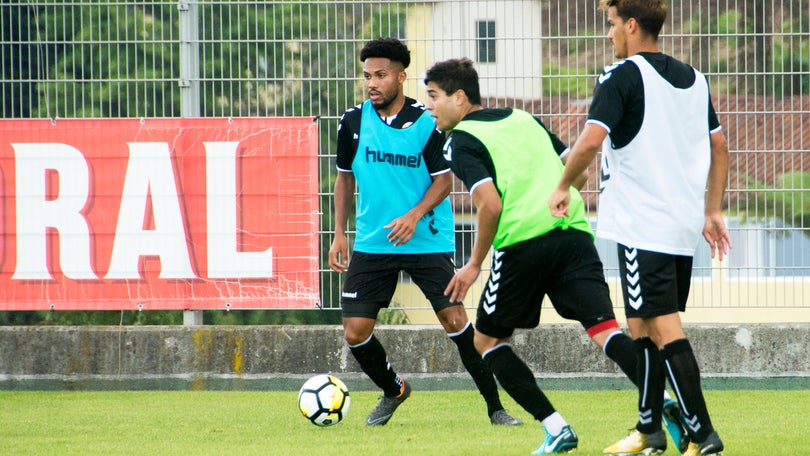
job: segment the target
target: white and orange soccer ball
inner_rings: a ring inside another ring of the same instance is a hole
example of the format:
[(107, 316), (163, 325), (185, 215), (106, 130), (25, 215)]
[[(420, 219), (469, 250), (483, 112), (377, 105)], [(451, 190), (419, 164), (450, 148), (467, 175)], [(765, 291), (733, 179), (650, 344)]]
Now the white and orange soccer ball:
[(299, 390), (298, 403), (301, 413), (312, 423), (318, 426), (332, 426), (341, 421), (346, 415), (350, 407), (350, 397), (348, 389), (342, 381), (333, 375), (319, 374), (308, 379)]

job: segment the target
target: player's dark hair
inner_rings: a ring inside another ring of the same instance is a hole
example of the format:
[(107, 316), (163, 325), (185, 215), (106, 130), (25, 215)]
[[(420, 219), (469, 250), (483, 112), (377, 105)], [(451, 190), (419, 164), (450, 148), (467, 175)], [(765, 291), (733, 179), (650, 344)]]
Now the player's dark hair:
[(449, 95), (459, 90), (463, 90), (471, 104), (480, 105), (481, 101), (478, 73), (473, 66), (473, 62), (467, 58), (443, 60), (435, 64), (427, 70), (424, 82), (427, 86), (428, 82), (433, 82)]
[(410, 52), (406, 45), (396, 38), (378, 38), (367, 42), (360, 52), (360, 59), (363, 63), (367, 58), (387, 58), (392, 61), (401, 63), (405, 69), (410, 65)]
[(663, 0), (600, 0), (599, 5), (599, 9), (606, 12), (611, 7), (616, 7), (617, 15), (626, 21), (632, 18), (639, 24), (642, 30), (651, 35), (657, 40), (666, 18), (667, 12), (666, 2)]

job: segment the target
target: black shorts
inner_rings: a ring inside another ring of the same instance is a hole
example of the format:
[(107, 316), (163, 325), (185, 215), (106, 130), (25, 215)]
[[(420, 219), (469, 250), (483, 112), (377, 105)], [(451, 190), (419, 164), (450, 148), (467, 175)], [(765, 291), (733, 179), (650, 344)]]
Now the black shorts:
[(511, 336), (515, 328), (531, 328), (538, 326), (543, 296), (548, 295), (556, 311), (564, 318), (579, 321), (586, 330), (598, 324), (615, 318), (602, 264), (590, 234), (574, 229), (557, 229), (547, 234), (493, 252), (491, 272), (481, 297), (477, 313), (476, 329), (489, 337), (506, 338)]
[(415, 254), (369, 254), (355, 251), (351, 257), (340, 300), (343, 317), (366, 317), (375, 319), (380, 309), (388, 307), (397, 285), (400, 271), (406, 272), (429, 300), (435, 312), (463, 303), (451, 303), (444, 292), (455, 272), (451, 253)]
[(626, 317), (649, 318), (684, 311), (690, 288), (693, 258), (691, 256), (675, 255), (632, 248), (618, 244), (618, 260)]

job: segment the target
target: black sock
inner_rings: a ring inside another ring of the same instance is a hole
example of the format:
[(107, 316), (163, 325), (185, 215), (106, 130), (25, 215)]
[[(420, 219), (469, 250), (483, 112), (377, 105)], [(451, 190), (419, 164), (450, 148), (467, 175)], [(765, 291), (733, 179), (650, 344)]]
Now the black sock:
[(610, 336), (603, 348), (606, 355), (617, 364), (634, 385), (638, 385), (637, 379), (638, 371), (638, 360), (637, 351), (633, 341), (629, 336), (622, 332), (618, 332)]
[(541, 421), (556, 411), (553, 406), (537, 384), (533, 374), (526, 364), (514, 353), (509, 345), (502, 345), (491, 350), (484, 355), (483, 359), (508, 394), (520, 405), (536, 419)]
[(462, 363), (473, 379), (479, 391), (487, 403), (488, 415), (491, 416), (495, 411), (503, 409), (499, 397), (497, 384), (490, 369), (486, 366), (481, 357), (474, 346), (474, 329), (470, 323), (464, 330), (450, 338), (457, 346), (461, 359)]
[(667, 373), (670, 382), (679, 400), (681, 410), (691, 437), (695, 442), (703, 442), (713, 430), (713, 428), (701, 388), (699, 367), (690, 343), (687, 339), (681, 339), (665, 345), (662, 350), (662, 355), (667, 368)]
[(638, 359), (638, 368), (637, 375), (639, 391), (638, 405), (639, 419), (636, 428), (640, 433), (651, 434), (661, 429), (663, 394), (666, 384), (666, 379), (661, 352), (649, 337), (643, 337), (635, 341)]
[(382, 345), (376, 337), (372, 334), (366, 342), (355, 346), (349, 346), (350, 350), (364, 372), (376, 385), (382, 389), (385, 395), (391, 397), (399, 395), (401, 391), (401, 387), (398, 377), (388, 362), (385, 351)]

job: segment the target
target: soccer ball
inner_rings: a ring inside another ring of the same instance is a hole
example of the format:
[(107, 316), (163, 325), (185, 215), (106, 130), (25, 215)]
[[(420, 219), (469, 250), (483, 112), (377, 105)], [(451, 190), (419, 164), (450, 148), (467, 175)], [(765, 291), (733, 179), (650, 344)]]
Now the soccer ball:
[(342, 381), (334, 376), (326, 374), (319, 374), (308, 379), (299, 390), (298, 403), (301, 413), (312, 423), (318, 426), (329, 426), (337, 424), (345, 417), (350, 407), (350, 397), (348, 389)]

